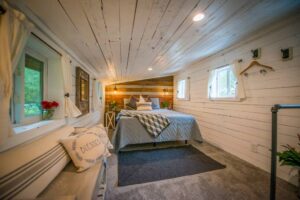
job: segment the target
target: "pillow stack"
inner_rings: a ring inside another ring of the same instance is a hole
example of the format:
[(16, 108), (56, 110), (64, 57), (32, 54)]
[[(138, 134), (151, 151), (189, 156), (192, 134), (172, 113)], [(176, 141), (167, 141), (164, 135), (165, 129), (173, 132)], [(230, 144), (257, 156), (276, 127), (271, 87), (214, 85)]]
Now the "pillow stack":
[(60, 141), (66, 149), (74, 164), (78, 169), (77, 171), (80, 172), (85, 170), (89, 168), (95, 164), (102, 159), (111, 155), (108, 149), (112, 149), (113, 147), (108, 138), (107, 133), (103, 125), (98, 125), (91, 128), (83, 128), (77, 129), (74, 135), (65, 138), (60, 140)]
[(144, 98), (141, 96), (140, 97), (139, 102), (136, 103), (137, 107), (137, 110), (142, 111), (147, 111), (152, 110), (152, 102), (146, 102)]

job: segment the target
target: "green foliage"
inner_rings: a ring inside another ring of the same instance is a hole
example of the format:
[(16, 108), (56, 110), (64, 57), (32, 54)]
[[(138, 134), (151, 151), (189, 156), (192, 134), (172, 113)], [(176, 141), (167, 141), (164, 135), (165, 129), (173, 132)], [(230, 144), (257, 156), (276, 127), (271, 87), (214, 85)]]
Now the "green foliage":
[(115, 101), (111, 101), (109, 104), (109, 110), (113, 111), (117, 111), (119, 109), (118, 106), (117, 102)]
[(24, 112), (25, 116), (39, 115), (41, 114), (41, 110), (40, 103), (41, 102), (43, 97), (42, 96), (42, 75), (40, 71), (34, 70), (30, 68), (25, 67), (25, 73), (24, 86), (25, 88), (24, 93), (25, 97)]
[[(288, 149), (282, 152), (278, 152), (277, 154), (281, 163), (281, 165), (287, 165), (295, 167), (300, 167), (300, 152), (298, 151), (294, 148), (288, 145), (284, 145), (286, 146), (282, 146)], [(300, 138), (299, 134), (298, 137), (299, 138)], [(298, 144), (300, 145), (299, 142)]]
[(161, 103), (162, 108), (168, 108), (169, 106), (169, 102), (165, 101)]

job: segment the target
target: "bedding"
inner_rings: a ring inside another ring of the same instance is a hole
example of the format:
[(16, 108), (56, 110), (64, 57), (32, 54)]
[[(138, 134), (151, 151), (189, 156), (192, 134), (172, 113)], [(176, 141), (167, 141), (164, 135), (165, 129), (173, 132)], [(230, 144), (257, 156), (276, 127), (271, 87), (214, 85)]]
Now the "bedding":
[(150, 135), (154, 137), (158, 137), (161, 132), (166, 128), (167, 128), (170, 123), (169, 119), (165, 116), (160, 114), (154, 113), (141, 113), (130, 111), (128, 111), (122, 110), (119, 115), (118, 114), (117, 120), (123, 116), (134, 117), (138, 119), (139, 121), (145, 128)]
[(117, 123), (116, 129), (113, 134), (112, 142), (117, 153), (120, 149), (130, 144), (137, 144), (158, 142), (175, 141), (194, 140), (202, 142), (202, 137), (198, 126), (194, 117), (193, 116), (165, 109), (156, 109), (158, 110), (146, 111), (130, 111), (132, 112), (154, 114), (160, 114), (166, 116), (170, 122), (169, 126), (163, 130), (159, 136), (155, 137), (151, 136), (137, 118), (128, 116), (121, 116)]

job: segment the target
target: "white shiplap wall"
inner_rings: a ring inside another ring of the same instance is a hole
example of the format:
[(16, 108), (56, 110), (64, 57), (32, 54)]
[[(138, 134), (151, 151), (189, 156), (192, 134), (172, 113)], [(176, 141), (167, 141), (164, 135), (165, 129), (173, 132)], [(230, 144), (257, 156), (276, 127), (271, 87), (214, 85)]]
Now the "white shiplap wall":
[[(191, 81), (190, 94), (190, 101), (178, 101), (174, 96), (174, 106), (175, 110), (191, 114), (195, 116), (199, 125), (202, 135), (206, 141), (264, 170), (269, 171), (270, 167), (271, 125), (271, 114), (270, 110), (272, 105), (282, 103), (288, 104), (295, 103), (300, 103), (300, 16), (294, 16), (287, 20), (274, 25), (252, 37), (232, 47), (191, 65), (185, 70), (176, 74), (174, 85), (177, 79), (189, 76)], [(207, 98), (207, 93), (208, 69), (231, 63), (237, 59), (243, 59), (242, 70), (251, 62), (251, 49), (261, 48), (262, 52), (262, 56), (258, 61), (262, 63), (273, 67), (275, 71), (262, 75), (258, 72), (260, 68), (254, 68), (249, 71), (249, 76), (243, 78), (247, 99), (241, 102), (209, 101)], [(279, 113), (278, 130), (279, 150), (283, 149), (279, 146), (287, 143), (295, 147), (298, 143), (297, 134), (300, 134), (300, 110), (281, 110)], [(291, 168), (279, 166), (278, 169), (278, 176), (284, 179), (296, 184), (296, 177), (289, 174)], [(293, 59), (288, 61), (282, 61), (280, 48), (293, 47)]]
[(101, 110), (95, 111), (93, 110), (92, 105), (92, 97), (93, 79), (96, 78), (96, 77), (88, 71), (81, 65), (73, 59), (72, 62), (72, 91), (70, 95), (71, 98), (74, 103), (76, 102), (75, 97), (76, 99), (76, 67), (78, 66), (80, 67), (88, 73), (90, 77), (90, 83), (89, 90), (90, 88), (89, 94), (90, 106), (89, 104), (90, 111), (88, 114), (81, 116), (77, 118), (70, 119), (69, 123), (76, 127), (90, 126), (95, 124), (96, 123), (100, 122), (103, 123), (103, 109), (101, 106)]

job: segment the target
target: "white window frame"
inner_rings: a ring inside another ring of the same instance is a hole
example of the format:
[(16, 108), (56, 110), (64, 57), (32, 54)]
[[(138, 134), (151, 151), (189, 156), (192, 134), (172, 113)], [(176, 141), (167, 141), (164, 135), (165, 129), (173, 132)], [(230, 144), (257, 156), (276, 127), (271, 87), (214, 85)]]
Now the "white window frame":
[[(20, 86), (14, 89), (20, 90), (18, 92), (17, 102), (18, 100), (19, 102), (19, 109), (15, 110), (13, 107), (13, 117), (14, 127), (20, 126), (23, 125), (30, 124), (41, 121), (42, 119), (42, 114), (38, 116), (27, 117), (26, 118), (24, 113), (25, 93), (25, 87), (24, 83), (25, 79), (25, 56), (26, 54), (31, 56), (43, 62), (44, 63), (43, 70), (43, 99), (47, 99), (47, 89), (48, 71), (48, 62), (46, 57), (40, 54), (36, 51), (29, 48), (30, 47), (25, 47), (24, 51), (22, 54), (20, 61), (18, 65), (21, 65), (22, 69), (21, 68), (21, 73), (19, 77), (20, 78), (21, 86)], [(19, 115), (20, 119), (16, 120), (17, 115)], [(15, 96), (13, 101), (17, 100), (16, 99)], [(13, 104), (15, 108), (15, 103), (15, 102)]]
[[(176, 96), (177, 100), (185, 100), (185, 101), (189, 100), (190, 96), (190, 84), (189, 82), (190, 78), (188, 77), (183, 79), (179, 79), (177, 80), (176, 89)], [(179, 94), (178, 88), (180, 80), (181, 81), (185, 81), (184, 96), (183, 98), (178, 97), (178, 92)]]
[[(211, 100), (231, 101), (239, 101), (240, 99), (238, 97), (238, 88), (237, 84), (235, 89), (236, 90), (235, 95), (236, 96), (225, 96), (221, 97), (217, 96), (213, 97), (211, 95), (212, 88), (211, 88), (213, 83), (215, 83), (216, 87), (218, 87), (218, 82), (217, 74), (224, 70), (227, 70), (227, 85), (229, 88), (229, 82), (228, 84), (229, 79), (229, 75), (228, 71), (231, 70), (233, 70), (230, 64), (228, 64), (212, 69), (215, 72), (210, 75), (210, 76), (214, 76), (209, 78), (213, 80), (211, 80), (211, 84), (208, 89), (208, 98)], [(235, 77), (236, 81), (236, 85), (237, 83), (238, 81), (238, 77), (236, 77), (234, 73), (233, 73)], [(217, 88), (216, 90), (216, 94), (218, 94)], [(228, 88), (227, 88), (228, 90), (230, 89)]]

